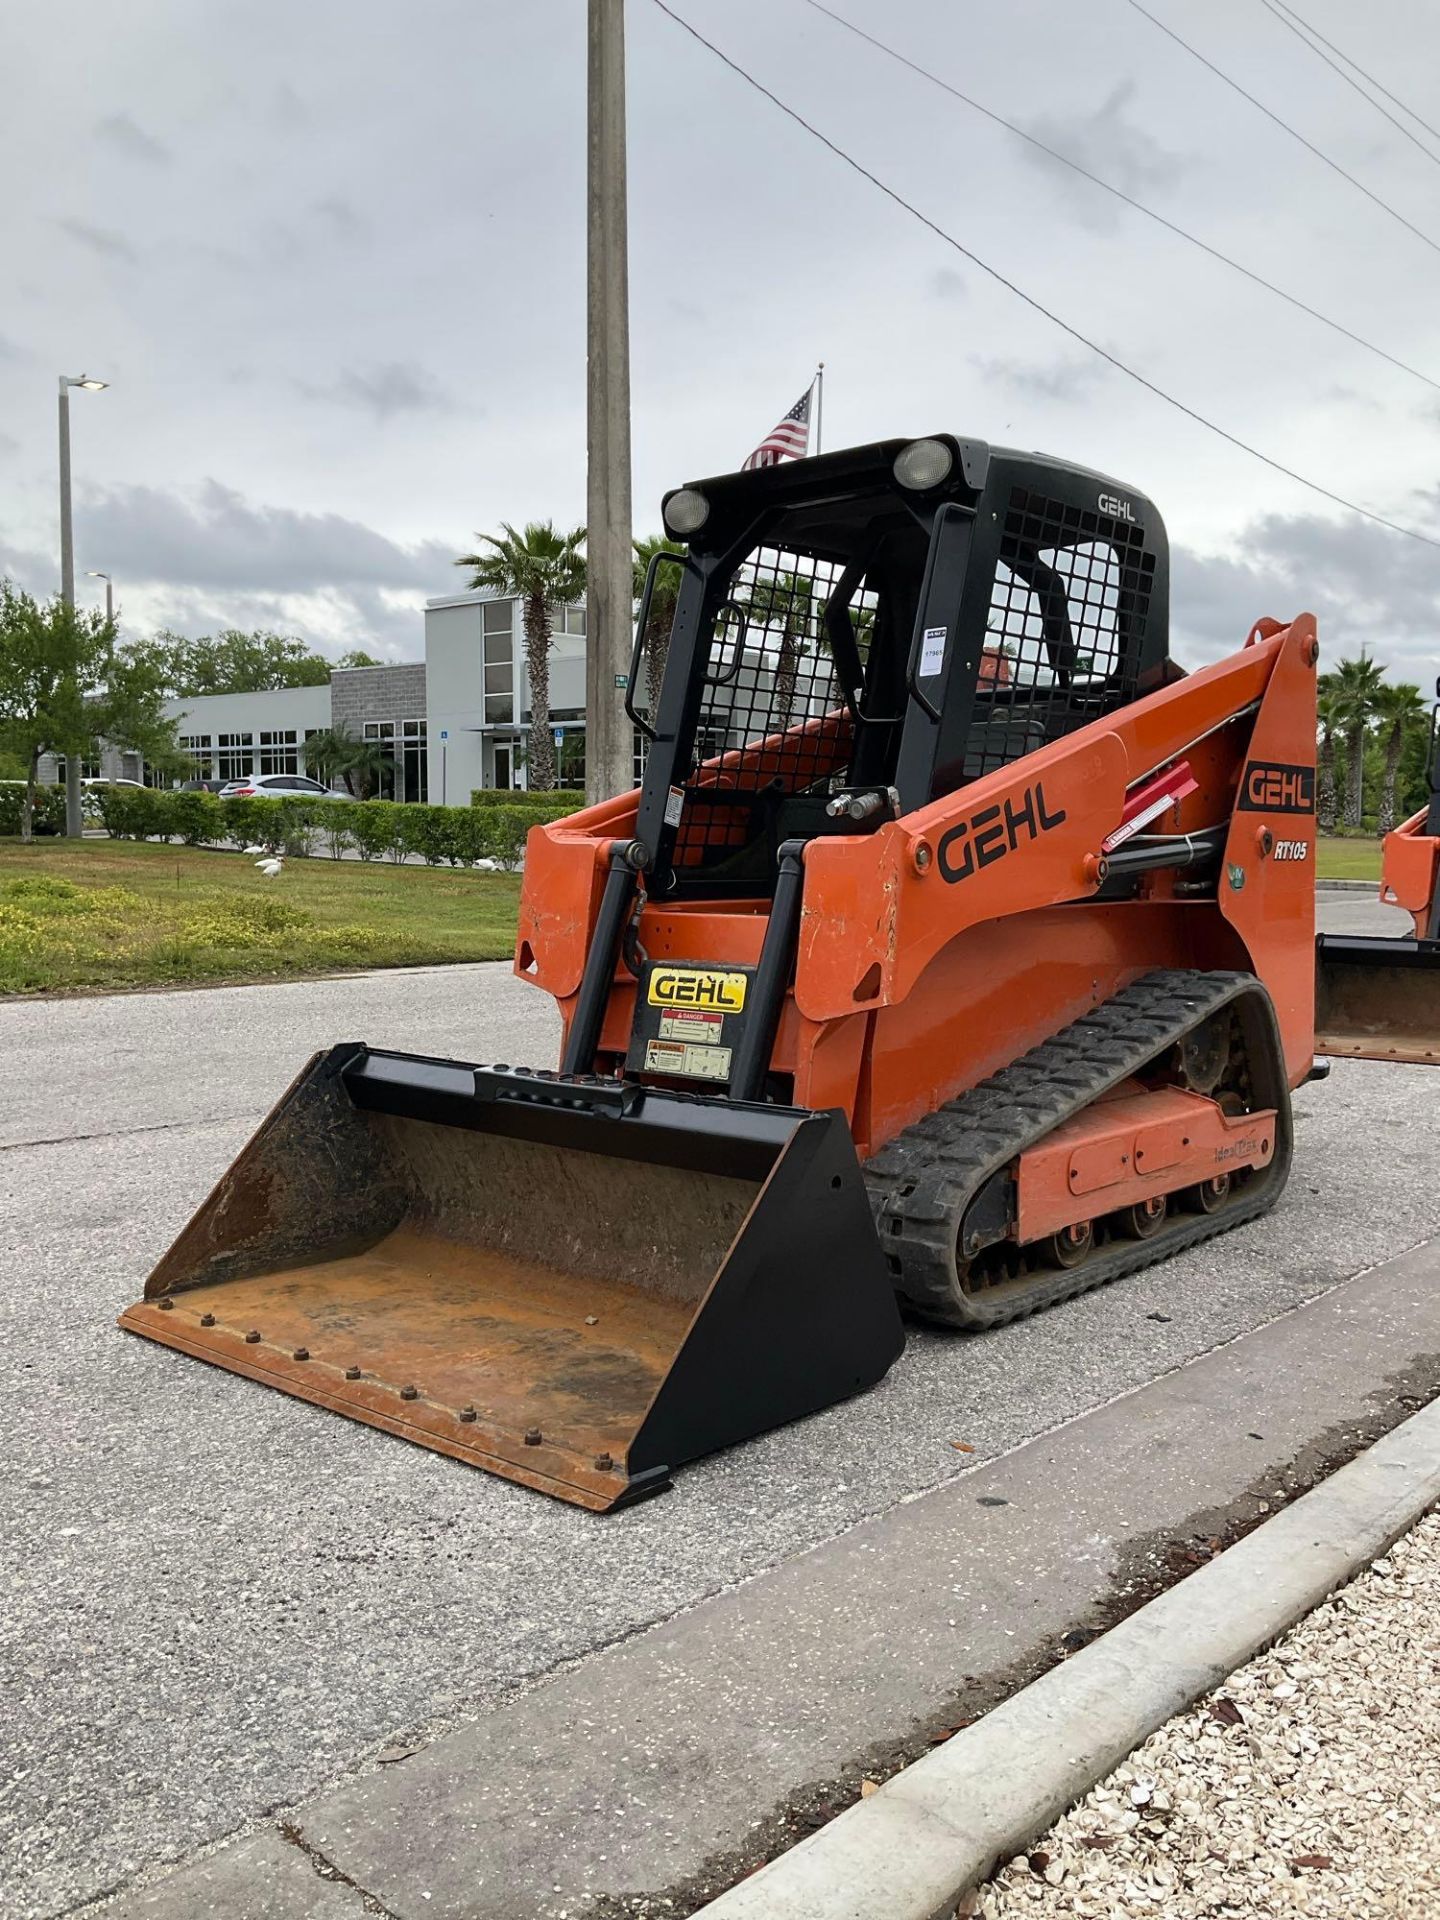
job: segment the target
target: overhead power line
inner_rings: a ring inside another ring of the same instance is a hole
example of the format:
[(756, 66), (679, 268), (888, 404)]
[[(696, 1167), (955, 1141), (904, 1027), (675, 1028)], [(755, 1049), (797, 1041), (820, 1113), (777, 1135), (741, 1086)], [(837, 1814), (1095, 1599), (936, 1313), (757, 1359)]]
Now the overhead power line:
[(1326, 37), (1295, 9), (1281, 0), (1284, 11), (1289, 15), (1314, 38), (1336, 55), (1386, 98), (1433, 136), (1440, 140), (1440, 131), (1390, 90), (1373, 75)]
[(1069, 169), (1087, 181), (1279, 299), (1396, 368), (1440, 392), (1439, 382), (1231, 257), (1042, 140), (1017, 123), (1005, 117), (818, 0), (804, 0), (807, 5), (987, 119)]
[(1312, 31), (1294, 19), (1271, 0), (1260, 0), (1262, 4), (1282, 26), (1299, 40), (1427, 158), (1435, 165), (1440, 166), (1440, 157), (1408, 127), (1369, 92), (1317, 43), (1318, 36), (1312, 37)]
[(1264, 115), (1266, 119), (1289, 135), (1323, 163), (1435, 252), (1440, 253), (1440, 243), (1422, 230), (1293, 126), (1286, 122), (1230, 75), (1221, 69), (1141, 4), (1141, 0), (1128, 0), (1128, 4), (1183, 50)]
[(849, 167), (963, 257), (1073, 339), (1167, 405), (1261, 463), (1312, 492), (1369, 521), (1439, 550), (1440, 539), (1393, 521), (1321, 485), (1267, 455), (1174, 396), (1097, 343), (993, 267), (880, 178), (710, 40), (664, 0), (652, 0), (659, 10), (748, 85)]

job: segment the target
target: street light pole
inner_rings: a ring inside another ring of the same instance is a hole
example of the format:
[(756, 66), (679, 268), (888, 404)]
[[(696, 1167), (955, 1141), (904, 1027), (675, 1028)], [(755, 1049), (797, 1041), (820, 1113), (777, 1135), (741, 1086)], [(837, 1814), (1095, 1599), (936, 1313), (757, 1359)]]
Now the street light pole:
[[(59, 470), (60, 492), (61, 592), (63, 604), (73, 610), (75, 603), (75, 590), (72, 515), (69, 407), (69, 388), (78, 387), (91, 391), (103, 390), (108, 383), (82, 376), (59, 376)], [(81, 798), (81, 755), (67, 747), (65, 758), (65, 833), (67, 837), (83, 837), (83, 816)]]
[(113, 625), (114, 616), (113, 595), (113, 583), (109, 574), (99, 570), (87, 570), (87, 577), (103, 579), (106, 583), (106, 615), (107, 625)]
[(588, 0), (587, 500), (586, 795), (591, 804), (632, 788), (634, 743), (623, 703), (633, 638), (633, 565), (631, 493), (624, 38), (624, 0)]

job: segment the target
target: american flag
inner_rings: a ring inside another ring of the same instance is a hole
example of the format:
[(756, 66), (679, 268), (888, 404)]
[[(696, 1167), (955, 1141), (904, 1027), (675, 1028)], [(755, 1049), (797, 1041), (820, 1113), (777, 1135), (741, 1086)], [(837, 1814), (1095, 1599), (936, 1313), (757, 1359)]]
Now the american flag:
[(813, 383), (744, 462), (742, 471), (777, 465), (784, 458), (803, 458), (808, 452), (811, 402)]

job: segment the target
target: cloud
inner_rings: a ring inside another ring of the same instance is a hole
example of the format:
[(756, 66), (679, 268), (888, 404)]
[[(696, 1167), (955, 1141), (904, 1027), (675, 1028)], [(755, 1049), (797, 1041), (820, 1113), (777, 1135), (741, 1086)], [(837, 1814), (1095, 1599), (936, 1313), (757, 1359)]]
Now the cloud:
[(138, 257), (124, 237), (110, 230), (73, 217), (59, 217), (55, 223), (74, 240), (99, 254), (133, 263)]
[(971, 362), (983, 378), (1014, 393), (1062, 402), (1076, 401), (1086, 396), (1106, 372), (1103, 363), (1089, 357), (1042, 364), (971, 355)]
[(1339, 520), (1319, 515), (1267, 515), (1246, 526), (1233, 553), (1202, 555), (1179, 545), (1172, 553), (1172, 629), (1181, 658), (1211, 660), (1241, 645), (1253, 622), (1266, 614), (1282, 620), (1306, 610), (1318, 617), (1323, 666), (1364, 649), (1391, 668), (1394, 676), (1430, 684), (1440, 663), (1440, 571), (1433, 548), (1354, 518)]
[(343, 369), (335, 383), (323, 387), (303, 382), (297, 384), (307, 398), (365, 410), (383, 422), (397, 414), (439, 410), (448, 404), (453, 405), (437, 378), (413, 362), (391, 361), (365, 369)]
[(172, 162), (170, 151), (158, 140), (144, 130), (128, 113), (120, 112), (101, 118), (95, 125), (96, 136), (126, 156), (152, 165), (169, 166)]
[(934, 270), (929, 277), (929, 288), (932, 295), (940, 300), (950, 300), (965, 296), (968, 290), (965, 276), (947, 266)]
[(315, 211), (340, 239), (357, 240), (365, 237), (370, 231), (369, 223), (348, 199), (337, 193), (326, 196), (315, 203)]
[(212, 478), (191, 497), (154, 487), (136, 485), (86, 491), (76, 515), (88, 549), (114, 555), (127, 581), (274, 594), (385, 588), (441, 592), (454, 583), (454, 552), (437, 540), (406, 547), (359, 521), (340, 515), (257, 504)]
[[(1146, 189), (1167, 189), (1183, 174), (1186, 163), (1125, 117), (1125, 109), (1135, 93), (1134, 80), (1120, 82), (1093, 112), (1059, 113), (1035, 116), (1022, 124), (1034, 137), (1135, 198), (1147, 198)], [(1115, 201), (1057, 161), (1027, 145), (1020, 149), (1028, 165), (1046, 175), (1065, 196), (1072, 213), (1084, 224), (1101, 231), (1113, 228), (1123, 212)]]
[(0, 429), (0, 456), (7, 456), (19, 451), (20, 443), (16, 438)]

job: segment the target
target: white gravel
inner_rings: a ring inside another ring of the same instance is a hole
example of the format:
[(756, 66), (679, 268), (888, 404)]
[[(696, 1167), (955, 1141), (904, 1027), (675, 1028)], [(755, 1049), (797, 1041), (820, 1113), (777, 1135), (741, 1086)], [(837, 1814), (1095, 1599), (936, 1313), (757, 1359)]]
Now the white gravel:
[(1035, 1844), (962, 1901), (957, 1914), (993, 1920), (1081, 1920), (1211, 1920), (1215, 1916), (1311, 1916), (1315, 1920), (1433, 1920), (1440, 1911), (1440, 1512), (1433, 1512), (1385, 1556), (1194, 1709), (1170, 1721)]

